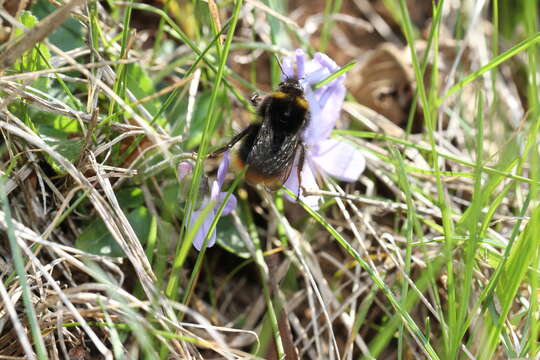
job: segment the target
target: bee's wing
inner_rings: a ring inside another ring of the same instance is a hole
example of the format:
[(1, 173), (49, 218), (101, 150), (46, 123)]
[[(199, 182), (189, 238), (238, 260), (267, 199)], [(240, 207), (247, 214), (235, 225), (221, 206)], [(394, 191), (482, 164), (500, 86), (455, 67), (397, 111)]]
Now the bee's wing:
[(253, 152), (264, 157), (265, 166), (268, 166), (268, 169), (282, 169), (294, 156), (294, 152), (300, 139), (299, 134), (291, 134), (280, 130), (279, 127), (272, 123), (272, 121), (268, 115), (264, 120), (262, 124), (255, 142), (255, 146), (258, 151)]
[(273, 138), (274, 140), (273, 144), (268, 144), (267, 151), (269, 151), (269, 155), (264, 162), (266, 171), (274, 176), (269, 176), (268, 181), (265, 182), (265, 186), (270, 190), (276, 190), (280, 188), (282, 184), (286, 182), (290, 175), (294, 165), (295, 159), (300, 142), (300, 138), (299, 134), (289, 135), (284, 136), (268, 125), (265, 127), (263, 124), (264, 132), (259, 135), (266, 139)]
[(278, 189), (286, 182), (290, 175), (293, 168), (294, 160), (295, 156), (293, 156), (291, 160), (287, 163), (285, 167), (281, 172), (279, 176), (279, 180), (272, 184), (272, 186), (267, 186), (272, 190), (276, 190)]

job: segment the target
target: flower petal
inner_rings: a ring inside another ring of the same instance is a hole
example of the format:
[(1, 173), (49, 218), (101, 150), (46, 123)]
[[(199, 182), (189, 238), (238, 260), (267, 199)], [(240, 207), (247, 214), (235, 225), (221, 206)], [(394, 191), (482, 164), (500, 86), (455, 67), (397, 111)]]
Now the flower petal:
[(323, 109), (323, 112), (335, 112), (332, 114), (327, 115), (337, 118), (341, 109), (341, 106), (337, 107), (336, 104), (342, 104), (344, 100), (346, 91), (345, 87), (340, 83), (335, 83), (333, 82), (326, 88), (324, 92), (320, 95), (319, 100), (320, 105)]
[(305, 95), (310, 107), (310, 112), (311, 116), (310, 121), (304, 132), (304, 141), (309, 145), (313, 145), (327, 138), (335, 126), (340, 114), (346, 90), (344, 86), (340, 84), (336, 84), (324, 88), (324, 92), (315, 93), (309, 88), (305, 90)]
[(212, 183), (211, 188), (210, 199), (212, 200), (216, 200), (217, 202), (220, 193), (221, 191), (221, 187), (218, 182), (219, 181), (214, 180)]
[[(307, 83), (312, 86), (321, 81), (333, 73), (339, 70), (340, 68), (334, 61), (325, 54), (320, 53), (316, 53), (313, 59), (307, 63), (306, 68), (306, 74), (307, 74), (305, 78)], [(341, 75), (341, 76), (334, 80), (329, 84), (343, 83), (345, 75)]]
[[(212, 223), (215, 216), (215, 211), (212, 209), (197, 231), (193, 239), (193, 245), (199, 252), (203, 246), (205, 238), (210, 228)], [(201, 215), (202, 211), (198, 210), (192, 213), (189, 225), (190, 230), (194, 226), (197, 220)], [(208, 243), (207, 248), (211, 247), (215, 244), (216, 238), (216, 233), (214, 229)]]
[(178, 181), (181, 182), (187, 175), (191, 174), (193, 170), (193, 166), (191, 162), (187, 161), (183, 161), (178, 164), (177, 169), (177, 173)]
[(318, 62), (321, 66), (327, 69), (328, 69), (329, 73), (333, 73), (339, 70), (340, 68), (329, 56), (323, 53), (317, 52), (314, 56), (314, 60)]
[(314, 85), (323, 80), (331, 74), (330, 72), (323, 68), (319, 67), (313, 66), (313, 64), (318, 64), (311, 62), (308, 64), (312, 65), (307, 68), (311, 68), (311, 71), (307, 71), (307, 72), (304, 78), (304, 82), (303, 82), (306, 86), (310, 86)]
[[(221, 216), (225, 216), (231, 213), (237, 206), (237, 200), (235, 196), (231, 195), (228, 200), (224, 207), (223, 212), (222, 210)], [(219, 195), (218, 201), (216, 206), (216, 210), (220, 207), (225, 198), (227, 193), (222, 191)]]
[(281, 77), (282, 82), (283, 81), (288, 78), (290, 78), (294, 76), (294, 68), (291, 57), (286, 57), (282, 59), (281, 64), (282, 69), (283, 73)]
[(311, 88), (307, 87), (305, 91), (305, 96), (307, 100), (309, 105), (310, 117), (309, 121), (302, 135), (304, 141), (308, 146), (312, 146), (320, 141), (325, 138), (326, 133), (332, 130), (334, 124), (329, 124), (323, 123), (322, 118), (322, 110), (318, 102), (314, 92)]
[(321, 124), (325, 125), (321, 129), (320, 136), (323, 138), (327, 138), (330, 134), (331, 130), (335, 127), (337, 121), (340, 116), (340, 114), (346, 91), (345, 87), (341, 84), (334, 84), (328, 88), (327, 93), (322, 95), (326, 97), (320, 99), (319, 102), (322, 107), (322, 111)]
[(312, 159), (316, 164), (317, 168), (326, 173), (342, 181), (351, 182), (358, 180), (365, 168), (365, 158), (361, 152), (352, 145), (345, 142), (333, 139), (327, 139), (317, 144), (316, 148), (312, 150)]
[[(309, 145), (313, 145), (327, 138), (334, 127), (340, 115), (341, 108), (345, 97), (346, 90), (343, 84), (343, 79), (339, 78), (313, 91), (310, 86), (306, 86), (305, 91), (305, 96), (309, 104), (311, 118), (303, 134), (304, 141)], [(330, 70), (320, 67), (306, 76), (309, 83), (314, 84), (330, 75)]]
[(297, 72), (296, 74), (297, 78), (303, 78), (305, 74), (305, 55), (302, 49), (298, 49), (295, 51), (295, 55), (297, 67)]
[[(293, 167), (290, 176), (283, 185), (296, 195), (300, 194), (300, 199), (310, 207), (316, 211), (319, 207), (319, 202), (323, 197), (316, 195), (304, 196), (300, 191), (299, 178), (298, 180), (297, 162)], [(314, 191), (319, 190), (314, 173), (308, 159), (306, 159), (301, 173), (302, 187), (307, 190)], [(288, 201), (295, 202), (295, 198), (292, 198), (289, 194), (284, 194)]]
[(221, 188), (223, 184), (229, 167), (230, 157), (230, 151), (226, 151), (223, 156), (222, 160), (218, 168), (218, 170), (216, 180), (219, 186), (219, 188)]

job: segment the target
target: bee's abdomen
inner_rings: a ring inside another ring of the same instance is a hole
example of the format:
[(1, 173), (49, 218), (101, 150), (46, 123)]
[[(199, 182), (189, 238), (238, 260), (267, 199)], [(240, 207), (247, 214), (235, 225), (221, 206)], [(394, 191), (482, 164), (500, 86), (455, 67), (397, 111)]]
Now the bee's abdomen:
[(246, 136), (234, 158), (234, 164), (237, 169), (243, 169), (247, 164), (249, 168), (245, 176), (246, 180), (252, 184), (263, 184), (269, 188), (276, 188), (281, 185), (280, 181), (283, 177), (284, 173), (289, 170), (295, 153), (295, 150), (298, 140), (297, 136), (285, 136), (282, 134), (276, 134), (271, 131), (267, 132), (268, 128), (261, 130), (265, 125), (257, 125), (251, 133)]
[[(270, 174), (259, 170), (261, 169), (256, 166), (252, 166), (250, 165), (245, 175), (245, 179), (249, 184), (254, 185), (261, 184), (270, 189), (274, 190), (280, 187), (282, 180), (282, 172), (278, 171)], [(236, 169), (241, 170), (247, 165), (240, 152), (237, 152), (233, 157), (233, 165)]]

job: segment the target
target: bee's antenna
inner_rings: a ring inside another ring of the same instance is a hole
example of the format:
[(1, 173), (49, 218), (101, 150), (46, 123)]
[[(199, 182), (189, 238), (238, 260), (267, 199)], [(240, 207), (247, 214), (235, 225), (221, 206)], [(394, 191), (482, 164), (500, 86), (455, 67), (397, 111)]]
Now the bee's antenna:
[(275, 59), (278, 64), (278, 66), (279, 66), (282, 73), (282, 74), (286, 75), (283, 68), (282, 64), (280, 60), (276, 54), (274, 54)]

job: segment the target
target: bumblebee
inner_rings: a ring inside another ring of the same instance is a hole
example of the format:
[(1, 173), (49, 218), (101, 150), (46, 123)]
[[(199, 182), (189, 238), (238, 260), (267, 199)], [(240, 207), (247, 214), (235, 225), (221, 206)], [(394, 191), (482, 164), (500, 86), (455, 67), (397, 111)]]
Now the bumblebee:
[(298, 179), (301, 186), (301, 172), (303, 167), (305, 155), (305, 146), (302, 140), (302, 133), (309, 122), (310, 114), (307, 100), (304, 95), (304, 91), (297, 77), (289, 77), (279, 84), (278, 89), (262, 98), (255, 94), (250, 99), (257, 108), (258, 122), (252, 124), (231, 139), (229, 143), (222, 148), (211, 153), (211, 157), (230, 149), (238, 142), (242, 140), (239, 150), (233, 156), (233, 164), (240, 169), (249, 166), (245, 176), (247, 182), (253, 185), (260, 184), (273, 191), (279, 189), (289, 176), (296, 158), (298, 155)]

